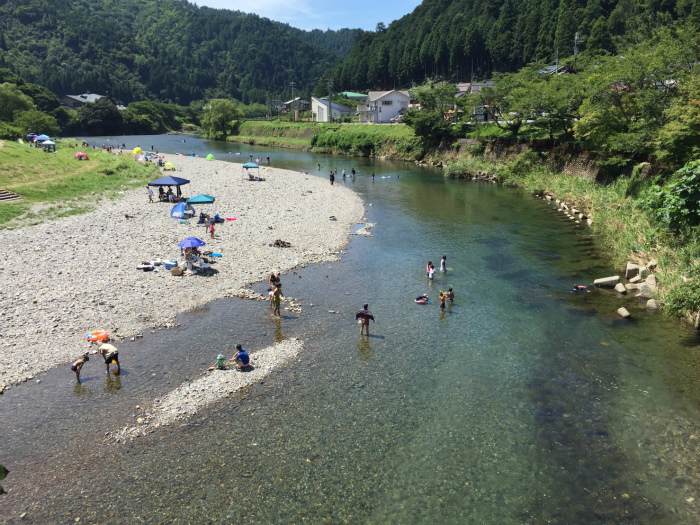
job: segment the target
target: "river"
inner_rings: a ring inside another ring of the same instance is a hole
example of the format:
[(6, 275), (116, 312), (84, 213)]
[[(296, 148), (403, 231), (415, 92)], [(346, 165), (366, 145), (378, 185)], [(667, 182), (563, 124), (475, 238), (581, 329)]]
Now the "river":
[[(374, 237), (353, 237), (340, 262), (313, 266), (283, 277), (286, 295), (300, 298), (304, 312), (275, 321), (259, 303), (229, 298), (178, 317), (179, 328), (154, 332), (119, 346), (124, 375), (92, 380), (74, 388), (74, 376), (62, 366), (0, 396), (0, 459), (12, 472), (4, 484), (14, 490), (0, 499), (0, 521), (30, 523), (80, 523), (393, 524), (694, 524), (699, 522), (700, 348), (696, 332), (646, 309), (636, 300), (601, 291), (572, 295), (570, 286), (619, 272), (602, 259), (587, 229), (563, 218), (551, 206), (522, 192), (491, 184), (444, 180), (440, 171), (401, 162), (335, 157), (288, 150), (209, 142), (185, 136), (120, 137), (111, 142), (202, 155), (213, 153), (217, 159), (245, 163), (253, 155), (271, 156), (271, 165), (324, 176), (333, 168), (358, 170), (357, 180), (343, 182), (362, 195)], [(197, 377), (220, 348), (240, 342), (257, 349), (289, 336), (300, 336), (308, 345), (297, 361), (236, 395), (208, 407), (191, 419), (121, 446), (102, 441), (105, 433), (133, 422), (134, 405), (145, 405), (191, 377)], [(353, 314), (367, 301), (376, 318), (369, 338), (361, 337)], [(429, 283), (424, 271), (428, 259), (438, 265), (446, 254), (448, 271)], [(438, 292), (452, 286), (456, 297), (442, 312), (437, 306)], [(412, 299), (425, 292), (434, 304), (416, 305)], [(623, 304), (632, 314), (631, 320), (620, 319), (615, 312)]]

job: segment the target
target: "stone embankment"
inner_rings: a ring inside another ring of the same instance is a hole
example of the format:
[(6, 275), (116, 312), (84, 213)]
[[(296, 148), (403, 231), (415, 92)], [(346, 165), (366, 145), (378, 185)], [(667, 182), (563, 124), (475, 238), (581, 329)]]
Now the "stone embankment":
[[(627, 296), (635, 297), (644, 303), (648, 310), (654, 310), (658, 309), (660, 305), (654, 296), (657, 290), (657, 276), (654, 272), (658, 266), (658, 262), (654, 259), (644, 263), (640, 263), (629, 261), (626, 266), (624, 274), (624, 280), (618, 275), (599, 278), (594, 281), (594, 286), (602, 288), (613, 289), (616, 295), (621, 298)], [(625, 307), (620, 307), (617, 311), (618, 315), (624, 318), (632, 317), (630, 313)]]

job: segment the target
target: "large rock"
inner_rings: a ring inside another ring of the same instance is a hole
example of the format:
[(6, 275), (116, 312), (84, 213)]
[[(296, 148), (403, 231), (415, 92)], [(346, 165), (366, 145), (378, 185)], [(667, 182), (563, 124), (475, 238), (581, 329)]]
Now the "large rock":
[(656, 269), (658, 265), (658, 263), (656, 259), (652, 259), (646, 264), (646, 268), (650, 271), (652, 271)]
[(658, 285), (657, 284), (657, 280), (656, 275), (652, 274), (650, 274), (646, 279), (645, 283), (654, 286)]
[(617, 311), (618, 315), (619, 315), (624, 318), (629, 318), (630, 316), (630, 314), (626, 308), (622, 307), (620, 307)]
[(639, 285), (634, 283), (628, 283), (624, 285), (627, 291), (637, 290), (639, 289)]
[(614, 286), (615, 291), (621, 294), (626, 294), (627, 292), (626, 286), (621, 283), (619, 283)]
[(640, 267), (637, 263), (628, 262), (626, 267), (625, 274), (625, 278), (629, 280), (630, 279), (640, 274)]
[(646, 304), (647, 309), (658, 309), (659, 307), (659, 302), (654, 299), (649, 299)]
[(609, 277), (599, 278), (594, 281), (595, 286), (612, 288), (621, 281), (619, 276), (611, 276)]
[(648, 299), (653, 297), (654, 290), (651, 285), (650, 285), (646, 283), (642, 283), (639, 287), (639, 292), (638, 297), (641, 298), (646, 298)]
[(642, 280), (640, 276), (638, 275), (634, 277), (630, 279), (629, 278), (629, 283), (636, 284), (634, 283), (638, 283)]

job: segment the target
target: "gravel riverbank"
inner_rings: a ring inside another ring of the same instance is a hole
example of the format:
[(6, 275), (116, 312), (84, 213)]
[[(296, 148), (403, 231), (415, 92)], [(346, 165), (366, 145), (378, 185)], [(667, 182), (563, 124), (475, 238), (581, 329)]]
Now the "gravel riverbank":
[[(213, 205), (194, 206), (198, 210), (237, 218), (218, 225), (214, 241), (193, 218), (187, 225), (169, 217), (172, 204), (147, 202), (146, 187), (109, 197), (100, 197), (93, 212), (14, 230), (0, 230), (0, 242), (8, 248), (0, 264), (0, 388), (18, 384), (59, 364), (68, 363), (92, 348), (84, 335), (91, 330), (104, 329), (117, 341), (152, 328), (172, 326), (175, 315), (222, 297), (238, 295), (238, 290), (267, 278), (272, 267), (283, 271), (310, 263), (337, 260), (339, 251), (347, 242), (351, 226), (362, 220), (364, 210), (361, 198), (351, 190), (311, 175), (266, 167), (259, 168), (263, 182), (246, 181), (240, 164), (171, 155), (166, 156), (179, 170), (173, 174), (192, 181), (182, 189), (185, 196), (208, 194), (217, 197)], [(177, 243), (188, 236), (196, 236), (207, 242), (206, 248), (220, 254), (211, 274), (175, 276), (161, 267), (157, 273), (139, 271), (135, 267), (143, 260), (182, 259)], [(283, 248), (272, 245), (279, 239), (292, 246)]]
[(161, 399), (155, 401), (151, 407), (136, 407), (135, 426), (129, 426), (108, 434), (108, 438), (117, 442), (123, 442), (153, 431), (157, 428), (170, 425), (194, 414), (202, 407), (219, 400), (250, 384), (260, 381), (274, 369), (295, 357), (303, 350), (304, 344), (301, 340), (294, 338), (251, 353), (251, 369), (243, 371), (236, 370), (234, 363), (229, 370), (212, 370), (195, 380), (188, 382), (173, 390)]

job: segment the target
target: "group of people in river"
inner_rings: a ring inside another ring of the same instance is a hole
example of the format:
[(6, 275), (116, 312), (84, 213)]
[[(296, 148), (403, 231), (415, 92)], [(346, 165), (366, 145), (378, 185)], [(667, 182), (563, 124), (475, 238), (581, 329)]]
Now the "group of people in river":
[[(110, 344), (106, 343), (99, 346), (99, 353), (103, 358), (106, 368), (106, 373), (109, 374), (111, 364), (116, 364), (116, 369), (113, 370), (113, 374), (118, 375), (121, 373), (121, 369), (119, 360), (119, 356), (117, 348)], [(80, 377), (83, 366), (89, 361), (89, 354), (86, 353), (71, 364), (71, 370), (77, 375), (75, 376), (79, 384), (81, 380)]]
[[(331, 185), (334, 185), (335, 180), (338, 171), (336, 167), (335, 169), (330, 171), (329, 179)], [(350, 172), (350, 180), (354, 181), (356, 177), (356, 171), (353, 167)], [(348, 178), (348, 174), (346, 169), (342, 169), (342, 178), (344, 181)], [(318, 170), (320, 171), (322, 167), (320, 163), (318, 165)], [(374, 181), (374, 173), (372, 177)]]
[[(439, 297), (440, 301), (440, 309), (444, 311), (446, 301), (452, 302), (454, 299), (454, 293), (452, 287), (449, 287), (448, 291), (440, 291)], [(428, 261), (426, 268), (426, 275), (428, 278), (429, 282), (433, 282), (435, 275), (435, 266), (432, 261)], [(428, 294), (421, 294), (413, 300), (418, 304), (428, 304), (432, 302), (427, 295)], [(439, 271), (446, 274), (448, 270), (446, 264), (446, 255), (441, 258)]]

